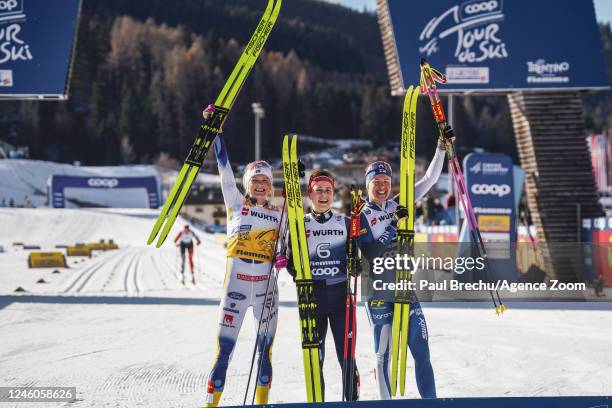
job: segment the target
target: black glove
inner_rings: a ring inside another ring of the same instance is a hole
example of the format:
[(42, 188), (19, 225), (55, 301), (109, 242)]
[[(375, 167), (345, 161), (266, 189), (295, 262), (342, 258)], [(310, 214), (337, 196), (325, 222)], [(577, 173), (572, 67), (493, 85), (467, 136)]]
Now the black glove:
[(361, 263), (361, 258), (356, 258), (348, 261), (353, 263), (349, 269), (349, 275), (353, 277), (359, 277), (361, 274), (363, 270), (362, 261)]
[(287, 272), (289, 273), (295, 283), (296, 279), (297, 272), (295, 269), (292, 262), (290, 261), (289, 261), (286, 268)]
[(398, 206), (396, 209), (392, 219), (392, 224), (396, 227), (399, 221), (403, 218), (407, 218), (409, 215), (408, 209), (407, 208), (402, 206)]
[(304, 178), (305, 177), (305, 173), (306, 167), (304, 163), (300, 160), (298, 160), (298, 173), (300, 178)]
[(438, 143), (438, 149), (443, 150), (444, 150), (446, 145), (449, 143), (453, 143), (455, 139), (454, 129), (450, 126), (446, 126), (446, 127), (442, 135), (439, 136)]

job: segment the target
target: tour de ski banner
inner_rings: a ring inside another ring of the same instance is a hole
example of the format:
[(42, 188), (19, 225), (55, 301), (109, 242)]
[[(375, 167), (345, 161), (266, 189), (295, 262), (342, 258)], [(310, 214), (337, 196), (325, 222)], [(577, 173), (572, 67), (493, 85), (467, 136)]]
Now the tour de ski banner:
[(468, 191), (479, 227), (486, 245), (492, 273), (496, 279), (501, 279), (513, 282), (517, 280), (516, 255), (516, 248), (514, 244), (517, 238), (516, 215), (516, 207), (514, 189), (514, 172), (512, 160), (509, 156), (502, 154), (471, 153), (464, 158), (464, 166)]
[(29, 98), (47, 97), (63, 99), (66, 97), (69, 72), (81, 0), (0, 0), (0, 97)]
[(440, 92), (467, 91), (496, 91), (526, 89), (587, 89), (608, 88), (608, 84), (594, 7), (591, 0), (476, 0), (471, 1), (449, 0), (423, 1), (387, 0), (390, 22), (396, 45), (396, 58), (394, 62), (399, 65), (404, 89), (416, 75), (414, 63), (425, 57), (449, 79)]

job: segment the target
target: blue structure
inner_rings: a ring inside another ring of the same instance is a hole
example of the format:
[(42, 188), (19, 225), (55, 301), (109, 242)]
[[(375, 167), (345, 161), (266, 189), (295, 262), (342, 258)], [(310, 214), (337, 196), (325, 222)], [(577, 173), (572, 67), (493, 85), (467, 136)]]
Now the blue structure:
[(279, 404), (258, 406), (258, 407), (291, 408), (311, 408), (315, 406), (335, 408), (336, 407), (363, 408), (519, 408), (607, 408), (611, 402), (609, 397), (521, 397), (499, 398), (456, 398), (434, 399), (402, 399), (378, 401), (336, 402), (320, 404)]
[(63, 0), (59, 1), (41, 0), (2, 0), (0, 4), (0, 97), (9, 98), (51, 98), (66, 99), (70, 68), (77, 29), (80, 6), (80, 0)]
[(542, 89), (605, 89), (609, 87), (606, 75), (601, 42), (592, 1), (524, 0), (447, 0), (425, 1), (388, 0), (378, 6), (383, 28), (383, 36), (393, 91), (397, 94), (419, 80), (419, 60), (425, 57), (433, 66), (447, 75), (449, 83), (439, 88), (441, 92), (482, 91), (508, 91)]
[(48, 198), (49, 206), (53, 208), (65, 208), (65, 188), (72, 188), (98, 189), (133, 188), (144, 188), (147, 192), (149, 207), (155, 209), (159, 207), (161, 203), (161, 196), (158, 179), (154, 176), (142, 177), (103, 177), (97, 176), (89, 177), (75, 176), (53, 175), (49, 178), (48, 185)]

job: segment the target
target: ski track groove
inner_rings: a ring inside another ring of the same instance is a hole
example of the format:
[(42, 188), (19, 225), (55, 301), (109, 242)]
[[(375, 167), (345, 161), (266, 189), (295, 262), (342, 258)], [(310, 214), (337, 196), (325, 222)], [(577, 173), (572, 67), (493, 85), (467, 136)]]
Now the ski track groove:
[[(161, 268), (155, 268), (156, 271), (162, 284), (163, 289), (168, 290), (168, 287), (166, 282), (160, 269)], [(150, 259), (151, 265), (155, 265), (154, 259), (154, 255), (152, 254), (150, 257)]]
[[(173, 266), (168, 259), (168, 257), (162, 257), (162, 258), (166, 263), (168, 265), (169, 269), (176, 280), (180, 283), (180, 278), (181, 280), (180, 274), (180, 270), (178, 266), (178, 265)], [(180, 284), (179, 287), (183, 286), (184, 285)]]
[[(102, 267), (108, 267), (113, 264), (116, 266), (113, 268), (117, 268), (119, 264), (125, 255), (126, 249), (122, 250), (119, 250), (119, 253), (115, 252), (109, 252), (110, 255), (115, 255), (115, 258), (111, 257), (110, 261), (106, 263), (102, 262), (101, 263), (100, 267), (95, 270), (89, 274), (81, 286), (76, 292), (83, 292), (85, 288), (89, 283), (91, 279), (98, 271), (103, 270)], [(109, 269), (112, 271), (114, 269)]]
[(77, 284), (84, 276), (93, 270), (101, 269), (100, 268), (105, 265), (103, 261), (109, 256), (105, 256), (104, 259), (100, 258), (94, 260), (90, 265), (84, 266), (82, 270), (79, 274), (63, 291), (65, 293), (69, 293)]
[(139, 284), (139, 274), (138, 272), (140, 267), (142, 263), (142, 260), (141, 255), (142, 255), (141, 251), (138, 251), (138, 252), (134, 266), (133, 276), (134, 280), (134, 285), (137, 293), (140, 293), (142, 285)]
[[(124, 285), (124, 291), (128, 294), (133, 292), (130, 287), (131, 280), (130, 279), (132, 273), (133, 275), (133, 270), (132, 265), (134, 265), (136, 260), (136, 256), (130, 256), (125, 263), (126, 263), (126, 266), (121, 270), (125, 272), (124, 273), (123, 279)], [(124, 256), (124, 261), (126, 257)], [(133, 252), (132, 250), (131, 253)]]

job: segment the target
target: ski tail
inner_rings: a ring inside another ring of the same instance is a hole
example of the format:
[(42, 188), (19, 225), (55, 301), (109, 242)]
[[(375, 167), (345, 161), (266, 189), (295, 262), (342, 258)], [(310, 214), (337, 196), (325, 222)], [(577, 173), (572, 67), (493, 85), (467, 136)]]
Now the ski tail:
[[(398, 221), (398, 242), (397, 246), (398, 254), (413, 255), (414, 245), (414, 178), (416, 159), (416, 111), (418, 103), (419, 87), (410, 86), (405, 97), (402, 121), (400, 174), (400, 186), (399, 205), (406, 207), (408, 211), (408, 217)], [(392, 396), (396, 396), (397, 390), (398, 376), (399, 380), (400, 395), (404, 395), (405, 391), (406, 370), (408, 354), (408, 337), (410, 310), (410, 303), (412, 299), (412, 294), (410, 290), (396, 290), (392, 332), (392, 362), (391, 385)], [(396, 283), (411, 281), (413, 270), (396, 270)]]
[(314, 288), (310, 268), (308, 249), (304, 225), (304, 215), (300, 182), (300, 173), (297, 155), (297, 135), (290, 139), (288, 135), (283, 139), (283, 169), (285, 185), (287, 210), (293, 265), (296, 271), (295, 279), (297, 292), (304, 370), (307, 398), (307, 402), (323, 402), (323, 394), (319, 353), (320, 342), (316, 324), (316, 300), (314, 296)]
[(268, 0), (267, 6), (262, 17), (251, 38), (216, 100), (214, 112), (206, 119), (205, 123), (201, 125), (193, 145), (157, 219), (147, 241), (149, 245), (158, 237), (156, 245), (159, 249), (164, 242), (190, 192), (191, 187), (207, 154), (215, 139), (221, 131), (228, 114), (263, 48), (279, 16), (282, 0)]
[[(454, 144), (453, 140), (448, 140), (446, 144), (446, 149), (449, 165), (449, 171), (454, 179), (454, 183), (457, 189), (457, 197), (460, 202), (465, 214), (473, 243), (475, 244), (480, 257), (484, 259), (485, 267), (485, 272), (487, 280), (492, 281), (491, 270), (483, 239), (478, 226), (477, 219), (474, 212)], [(442, 104), (437, 90), (436, 83), (446, 83), (447, 79), (443, 74), (431, 67), (425, 59), (421, 59), (421, 89), (428, 94), (434, 116), (441, 136), (443, 136), (448, 125)], [(490, 294), (496, 314), (498, 315), (503, 314), (506, 309), (498, 290), (492, 291), (491, 289)]]

